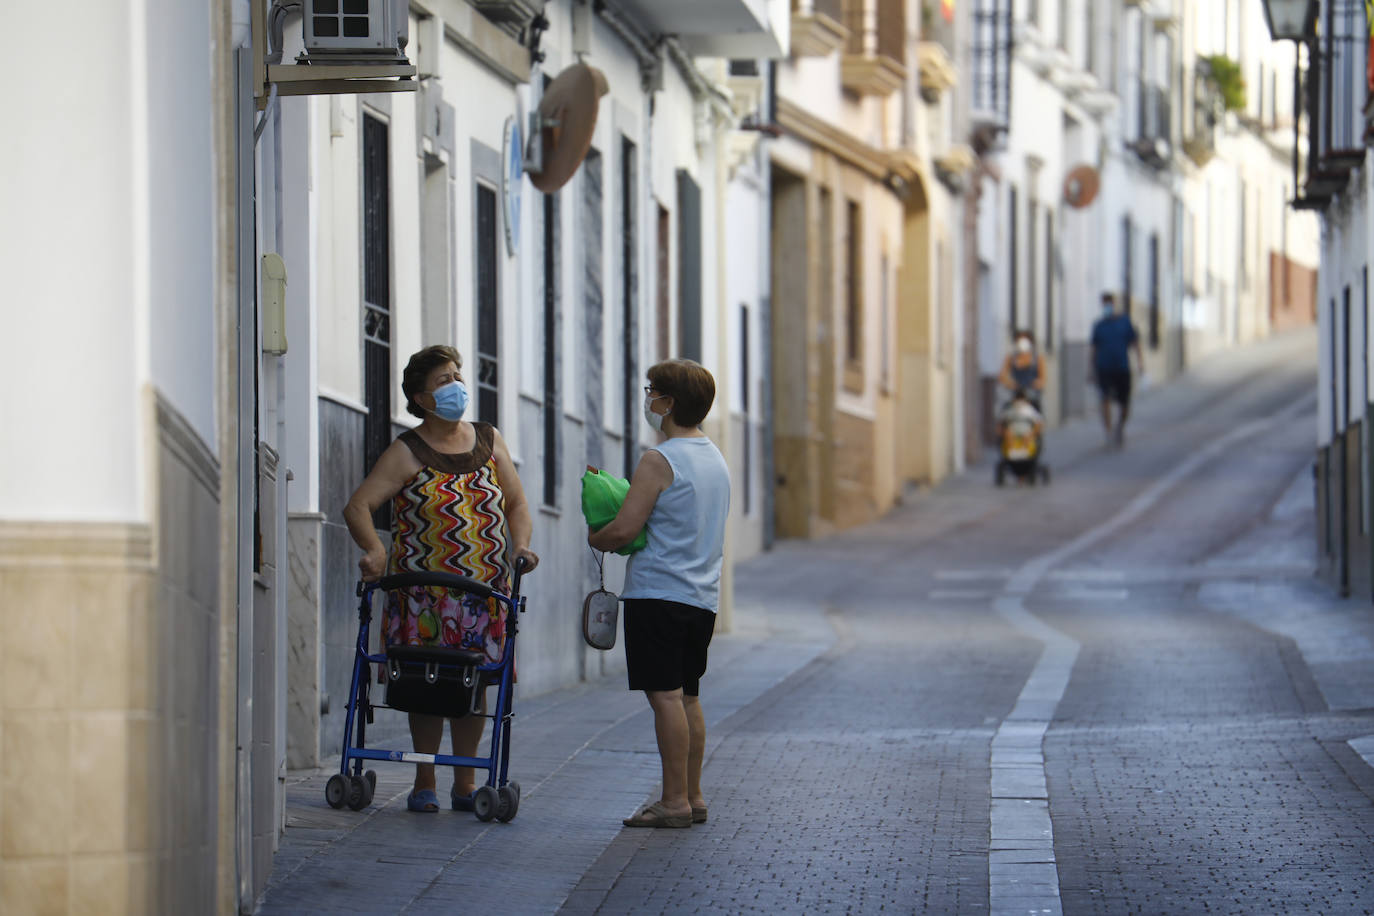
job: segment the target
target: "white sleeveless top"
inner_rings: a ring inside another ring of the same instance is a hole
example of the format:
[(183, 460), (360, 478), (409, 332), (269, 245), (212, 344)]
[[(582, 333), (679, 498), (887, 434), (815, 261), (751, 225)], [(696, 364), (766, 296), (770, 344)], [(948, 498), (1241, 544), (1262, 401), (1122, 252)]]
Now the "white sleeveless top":
[(713, 442), (705, 437), (672, 438), (654, 447), (668, 461), (673, 473), (673, 482), (660, 494), (647, 521), (647, 546), (630, 556), (621, 598), (669, 600), (717, 612), (723, 551), (730, 496), (729, 466)]

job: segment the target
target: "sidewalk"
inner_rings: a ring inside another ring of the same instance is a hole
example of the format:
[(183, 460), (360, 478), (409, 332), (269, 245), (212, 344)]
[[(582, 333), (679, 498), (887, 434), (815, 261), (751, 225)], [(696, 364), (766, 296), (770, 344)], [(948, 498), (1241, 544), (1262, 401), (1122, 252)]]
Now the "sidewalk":
[[(481, 823), (471, 814), (443, 810), (436, 815), (413, 814), (404, 807), (414, 771), (410, 765), (380, 763), (374, 805), (362, 812), (330, 809), (324, 801), (324, 785), (332, 769), (288, 776), (286, 830), (258, 913), (359, 912), (453, 912), (457, 905), (479, 912), (553, 912), (565, 901), (584, 874), (622, 830), (620, 821), (656, 794), (660, 775), (650, 713), (642, 695), (627, 691), (623, 675), (526, 700), (516, 691), (510, 774), (522, 785), (520, 813), (511, 823)], [(799, 580), (769, 556), (740, 592), (742, 631), (713, 640), (709, 679), (703, 698), (708, 730), (707, 759), (717, 745), (710, 731), (825, 651), (835, 637), (813, 597), (815, 584)], [(402, 715), (379, 709), (376, 726), (368, 731), (370, 746), (410, 748)], [(446, 802), (451, 776), (439, 773), (439, 794)]]

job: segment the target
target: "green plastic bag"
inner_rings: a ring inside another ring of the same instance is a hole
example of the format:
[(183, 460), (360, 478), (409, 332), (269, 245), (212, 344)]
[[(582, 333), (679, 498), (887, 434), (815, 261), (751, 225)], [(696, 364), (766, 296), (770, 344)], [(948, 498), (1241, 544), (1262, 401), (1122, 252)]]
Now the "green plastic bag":
[[(629, 489), (629, 481), (616, 477), (589, 465), (582, 478), (582, 489), (581, 500), (584, 517), (592, 530), (596, 531), (613, 521), (622, 506)], [(614, 552), (627, 556), (647, 546), (647, 531), (642, 529), (632, 541)]]

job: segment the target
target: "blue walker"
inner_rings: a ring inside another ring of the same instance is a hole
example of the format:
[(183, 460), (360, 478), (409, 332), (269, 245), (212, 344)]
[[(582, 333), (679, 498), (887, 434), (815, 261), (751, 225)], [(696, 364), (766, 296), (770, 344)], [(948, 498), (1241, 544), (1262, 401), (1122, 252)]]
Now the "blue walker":
[[(527, 562), (521, 557), (516, 562), (509, 596), (473, 579), (447, 573), (415, 572), (386, 576), (374, 582), (358, 582), (359, 628), (345, 726), (340, 771), (329, 778), (324, 791), (330, 807), (360, 811), (372, 804), (376, 783), (376, 771), (363, 769), (365, 760), (470, 767), (488, 772), (486, 784), (478, 787), (472, 796), (473, 812), (479, 820), (508, 822), (517, 815), (520, 796), (519, 783), (507, 778), (512, 713), (514, 654), (519, 614), (525, 610), (525, 599), (520, 596), (520, 581)], [(368, 654), (373, 592), (419, 586), (438, 586), (484, 598), (495, 598), (504, 608), (506, 619), (505, 643), (500, 661), (487, 664), (484, 653), (453, 648), (395, 646), (377, 655)], [(477, 714), (493, 720), (489, 757), (468, 757), (366, 747), (366, 726), (373, 721), (373, 710), (378, 707), (440, 715), (452, 719)], [(385, 666), (389, 684), (399, 684), (403, 677), (431, 697), (451, 698), (453, 709), (417, 708), (408, 702), (372, 703), (370, 696), (373, 664)], [(494, 711), (488, 715), (479, 711), (481, 696), (488, 685), (482, 682), (483, 673), (496, 673), (498, 693)]]

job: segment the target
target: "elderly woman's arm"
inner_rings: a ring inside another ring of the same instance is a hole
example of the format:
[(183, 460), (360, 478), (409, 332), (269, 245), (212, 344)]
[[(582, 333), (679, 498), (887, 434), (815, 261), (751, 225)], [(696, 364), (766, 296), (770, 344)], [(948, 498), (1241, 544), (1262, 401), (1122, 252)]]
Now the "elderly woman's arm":
[(593, 548), (604, 551), (613, 551), (632, 541), (644, 527), (659, 496), (673, 482), (673, 471), (666, 458), (656, 450), (650, 450), (644, 454), (634, 472), (627, 495), (615, 519), (595, 532), (589, 532), (588, 542)]
[(386, 551), (373, 523), (373, 515), (378, 508), (394, 497), (404, 484), (415, 472), (417, 463), (406, 446), (399, 441), (394, 441), (379, 457), (373, 469), (350, 498), (343, 511), (349, 532), (364, 554), (359, 564), (363, 581), (373, 581), (381, 577), (385, 570), (387, 560)]
[(533, 527), (532, 517), (522, 484), (507, 445), (499, 431), (493, 427), (493, 456), (496, 463), (499, 484), (501, 488), (505, 513), (511, 539), (510, 551), (513, 559), (523, 557), (526, 561), (524, 572), (532, 571), (539, 563), (538, 555), (530, 549)]

